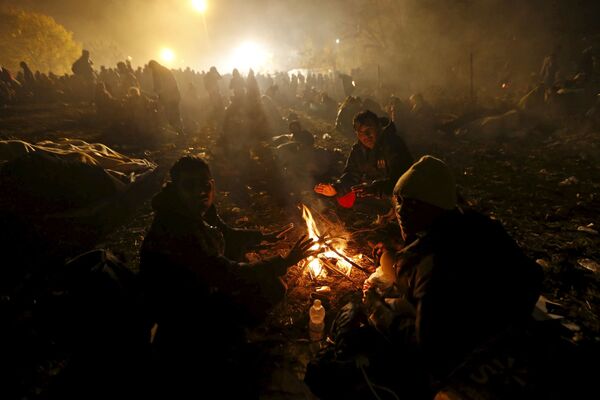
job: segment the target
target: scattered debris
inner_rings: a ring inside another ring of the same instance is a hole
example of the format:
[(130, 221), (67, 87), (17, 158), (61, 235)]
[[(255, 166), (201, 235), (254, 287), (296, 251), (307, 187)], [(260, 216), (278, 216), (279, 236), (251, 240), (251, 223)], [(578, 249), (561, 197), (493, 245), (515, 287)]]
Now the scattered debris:
[(249, 222), (249, 218), (246, 216), (242, 217), (241, 217), (235, 220), (235, 224), (237, 225), (238, 224), (245, 223)]
[(594, 273), (600, 273), (600, 264), (588, 258), (582, 258), (577, 260), (577, 263), (582, 267)]
[(549, 269), (550, 267), (550, 262), (544, 259), (536, 259), (535, 262), (543, 268), (545, 269)]
[(570, 186), (575, 185), (579, 183), (579, 180), (574, 176), (570, 176), (572, 177), (567, 178), (559, 183), (558, 185), (561, 186)]
[(574, 323), (568, 322), (562, 322), (561, 325), (573, 332), (579, 332), (581, 331), (581, 327), (578, 325)]
[(594, 226), (591, 224), (587, 226), (578, 226), (577, 231), (585, 232), (590, 234), (597, 235), (600, 233), (596, 230), (591, 228), (590, 225)]

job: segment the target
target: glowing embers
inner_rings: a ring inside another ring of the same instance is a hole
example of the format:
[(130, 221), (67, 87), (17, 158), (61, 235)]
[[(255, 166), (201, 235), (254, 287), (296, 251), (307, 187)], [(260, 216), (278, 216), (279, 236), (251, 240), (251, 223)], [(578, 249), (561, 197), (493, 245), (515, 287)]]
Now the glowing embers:
[(304, 261), (304, 265), (308, 265), (308, 271), (314, 279), (327, 276), (327, 269), (350, 276), (352, 265), (345, 258), (351, 259), (345, 252), (346, 244), (346, 240), (342, 238), (328, 238), (326, 232), (323, 236), (318, 228), (310, 210), (304, 205), (302, 205), (302, 216), (306, 223), (309, 237), (316, 243), (310, 249), (316, 251), (322, 251), (317, 256), (311, 257)]

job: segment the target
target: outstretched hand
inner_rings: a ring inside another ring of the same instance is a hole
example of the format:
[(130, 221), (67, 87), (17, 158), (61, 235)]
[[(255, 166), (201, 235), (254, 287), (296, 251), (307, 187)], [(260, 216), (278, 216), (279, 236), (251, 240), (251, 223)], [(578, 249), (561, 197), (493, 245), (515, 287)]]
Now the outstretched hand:
[(284, 259), (289, 266), (296, 264), (303, 259), (310, 256), (318, 254), (319, 250), (310, 250), (316, 244), (311, 238), (306, 235), (302, 235), (290, 250)]
[(337, 192), (333, 185), (324, 183), (319, 183), (314, 187), (314, 191), (319, 194), (329, 197), (334, 197), (337, 193)]

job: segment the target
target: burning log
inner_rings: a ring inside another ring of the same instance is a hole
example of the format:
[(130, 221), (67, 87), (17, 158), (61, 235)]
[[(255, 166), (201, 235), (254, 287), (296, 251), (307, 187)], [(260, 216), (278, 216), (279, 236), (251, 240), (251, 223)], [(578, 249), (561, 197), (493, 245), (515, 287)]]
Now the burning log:
[[(309, 237), (315, 242), (311, 250), (316, 251), (323, 250), (321, 254), (307, 259), (306, 264), (312, 277), (316, 278), (323, 274), (323, 268), (341, 275), (356, 284), (349, 276), (353, 266), (363, 272), (368, 273), (366, 269), (360, 265), (344, 252), (345, 248), (345, 240), (342, 238), (328, 238), (329, 230), (322, 236), (309, 209), (304, 205), (302, 205), (302, 216), (306, 223)], [(331, 259), (335, 260), (335, 264), (331, 262)]]
[(338, 269), (336, 267), (332, 262), (325, 258), (320, 260), (325, 268), (338, 274), (352, 283), (356, 285), (360, 288), (363, 285), (360, 283), (355, 281)]
[(332, 251), (349, 263), (354, 267), (367, 274), (371, 273), (365, 268), (353, 261), (347, 256), (339, 252), (333, 247), (326, 243), (324, 244)]

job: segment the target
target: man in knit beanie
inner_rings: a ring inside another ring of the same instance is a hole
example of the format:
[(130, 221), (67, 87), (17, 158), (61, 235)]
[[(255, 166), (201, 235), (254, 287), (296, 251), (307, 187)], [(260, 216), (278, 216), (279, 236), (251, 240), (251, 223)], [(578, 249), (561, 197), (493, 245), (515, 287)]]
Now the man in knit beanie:
[[(335, 349), (336, 360), (345, 360), (344, 355), (360, 354), (369, 361), (369, 379), (396, 392), (400, 398), (427, 398), (426, 382), (430, 379), (443, 380), (464, 361), (470, 353), (510, 326), (522, 324), (529, 319), (539, 294), (541, 279), (540, 267), (527, 258), (498, 222), (471, 210), (464, 211), (457, 207), (456, 186), (450, 169), (443, 161), (431, 156), (424, 156), (410, 167), (398, 180), (393, 191), (394, 208), (404, 238), (404, 247), (399, 251), (389, 249), (381, 258), (382, 267), (364, 282), (362, 305), (351, 303), (345, 305), (332, 329), (334, 342), (347, 347)], [(347, 389), (349, 396), (361, 390), (346, 384), (361, 376), (343, 376), (342, 371), (332, 369), (330, 364), (314, 362), (309, 365), (305, 381), (320, 398), (341, 398), (340, 390)], [(353, 321), (369, 321), (360, 328), (352, 328)]]
[[(540, 267), (526, 257), (518, 246), (498, 222), (472, 210), (464, 211), (458, 208), (455, 182), (451, 170), (442, 160), (426, 155), (411, 166), (398, 180), (393, 191), (394, 207), (406, 246), (396, 254), (393, 268), (395, 275), (395, 287), (404, 292), (398, 297), (403, 299), (401, 310), (405, 310), (406, 300), (414, 309), (414, 337), (432, 374), (437, 378), (443, 377), (460, 363), (469, 352), (509, 325), (521, 322), (528, 318), (539, 295), (541, 276)], [(379, 328), (393, 336), (392, 332), (398, 324), (387, 312), (390, 307), (382, 309), (377, 293), (367, 289), (366, 299), (370, 300), (372, 321), (376, 325), (383, 323)], [(406, 319), (405, 313), (400, 319)], [(386, 304), (394, 304), (388, 300)]]
[(444, 162), (427, 154), (408, 169), (398, 180), (393, 191), (393, 200), (396, 213), (405, 240), (409, 237), (428, 228), (437, 218), (456, 207), (457, 199), (455, 182), (451, 171)]

